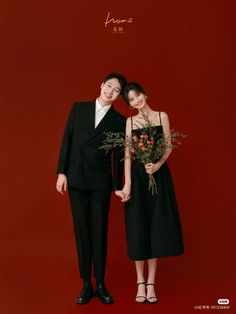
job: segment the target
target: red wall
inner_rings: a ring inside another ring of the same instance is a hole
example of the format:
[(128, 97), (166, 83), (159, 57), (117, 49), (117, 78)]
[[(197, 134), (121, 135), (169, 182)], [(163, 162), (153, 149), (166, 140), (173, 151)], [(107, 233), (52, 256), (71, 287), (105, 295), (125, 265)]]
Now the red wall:
[[(182, 257), (159, 260), (157, 279), (161, 282), (163, 298), (167, 295), (169, 300), (176, 295), (175, 311), (189, 313), (196, 304), (215, 304), (218, 298), (232, 298), (233, 290), (234, 256), (235, 184), (233, 172), (235, 105), (235, 29), (233, 21), (236, 2), (227, 0), (189, 1), (119, 1), (115, 2), (105, 1), (94, 2), (84, 1), (10, 1), (2, 2), (1, 19), (1, 113), (0, 117), (1, 135), (0, 173), (1, 205), (0, 271), (1, 281), (0, 309), (5, 313), (13, 313), (15, 308), (22, 309), (20, 313), (55, 313), (59, 313), (58, 292), (63, 313), (71, 313), (75, 310), (67, 310), (67, 305), (74, 301), (70, 297), (78, 292), (80, 282), (77, 270), (74, 240), (68, 198), (60, 196), (55, 190), (57, 158), (63, 130), (68, 113), (74, 100), (92, 100), (99, 94), (101, 81), (108, 72), (117, 71), (124, 73), (129, 80), (135, 80), (143, 84), (148, 94), (149, 103), (154, 109), (165, 111), (169, 114), (171, 127), (188, 135), (180, 149), (173, 152), (169, 160), (175, 184), (180, 213), (182, 220), (186, 253)], [(130, 284), (131, 290), (126, 292), (127, 298), (133, 298), (135, 279), (133, 266), (126, 256), (126, 249), (122, 205), (113, 197), (111, 208), (109, 234), (108, 280), (114, 288)], [(133, 22), (123, 24), (123, 34), (113, 34), (111, 23), (105, 28), (104, 23), (109, 10), (115, 19), (133, 18)], [(131, 114), (121, 100), (116, 104), (117, 109), (127, 115)], [(36, 305), (34, 301), (39, 295), (42, 302)]]

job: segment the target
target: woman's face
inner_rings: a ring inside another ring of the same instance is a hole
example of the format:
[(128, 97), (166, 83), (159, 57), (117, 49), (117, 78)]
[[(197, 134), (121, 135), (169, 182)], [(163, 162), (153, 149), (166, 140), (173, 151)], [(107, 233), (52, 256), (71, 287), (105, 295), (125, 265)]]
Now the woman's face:
[(132, 108), (134, 108), (138, 110), (141, 110), (147, 105), (146, 100), (146, 95), (140, 92), (133, 90), (132, 90), (128, 92), (128, 96), (129, 104)]

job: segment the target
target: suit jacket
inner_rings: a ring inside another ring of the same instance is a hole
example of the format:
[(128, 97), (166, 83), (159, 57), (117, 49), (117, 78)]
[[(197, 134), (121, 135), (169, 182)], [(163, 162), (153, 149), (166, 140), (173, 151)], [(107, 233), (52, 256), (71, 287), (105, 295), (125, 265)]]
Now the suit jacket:
[(120, 190), (122, 187), (123, 163), (121, 160), (123, 157), (123, 153), (120, 149), (116, 149), (107, 153), (99, 148), (105, 138), (104, 132), (121, 132), (125, 133), (126, 118), (119, 113), (112, 106), (95, 129), (95, 101), (89, 102), (75, 102), (71, 110), (64, 133), (60, 151), (58, 164), (57, 173), (64, 173), (67, 177), (68, 185), (81, 189), (97, 190), (106, 189)]

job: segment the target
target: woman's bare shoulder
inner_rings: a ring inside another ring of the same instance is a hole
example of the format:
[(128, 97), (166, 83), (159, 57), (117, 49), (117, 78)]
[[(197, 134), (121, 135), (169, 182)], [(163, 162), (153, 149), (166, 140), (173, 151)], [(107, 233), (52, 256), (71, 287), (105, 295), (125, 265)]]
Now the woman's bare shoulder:
[(159, 113), (161, 117), (161, 119), (164, 119), (162, 120), (167, 119), (168, 119), (168, 114), (166, 112), (163, 111), (159, 112)]

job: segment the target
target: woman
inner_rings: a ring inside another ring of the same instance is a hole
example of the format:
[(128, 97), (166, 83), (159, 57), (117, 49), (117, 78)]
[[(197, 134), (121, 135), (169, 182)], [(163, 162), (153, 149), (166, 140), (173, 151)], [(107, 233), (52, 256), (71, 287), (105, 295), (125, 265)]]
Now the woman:
[[(155, 160), (145, 165), (137, 160), (134, 156), (132, 161), (132, 153), (130, 148), (126, 147), (125, 154), (125, 183), (122, 192), (122, 201), (125, 202), (125, 218), (127, 241), (127, 249), (129, 258), (135, 261), (137, 277), (137, 289), (136, 302), (143, 303), (147, 302), (152, 303), (157, 303), (157, 298), (155, 292), (155, 281), (157, 258), (162, 257), (175, 256), (183, 253), (184, 249), (183, 244), (181, 227), (175, 195), (170, 172), (166, 162), (171, 152), (171, 146), (167, 145), (165, 152), (159, 160)], [(171, 143), (170, 133), (170, 127), (167, 113), (152, 110), (147, 101), (147, 96), (142, 86), (137, 83), (128, 83), (125, 88), (123, 97), (126, 103), (130, 108), (138, 110), (138, 114), (127, 119), (126, 130), (126, 137), (139, 139), (151, 129), (146, 127), (143, 117), (146, 116), (151, 123), (151, 127), (154, 144), (163, 134), (169, 144)], [(154, 176), (157, 186), (157, 193), (151, 193), (148, 188), (149, 180), (149, 173)], [(146, 281), (144, 274), (144, 262), (147, 261), (148, 267), (148, 275)]]

